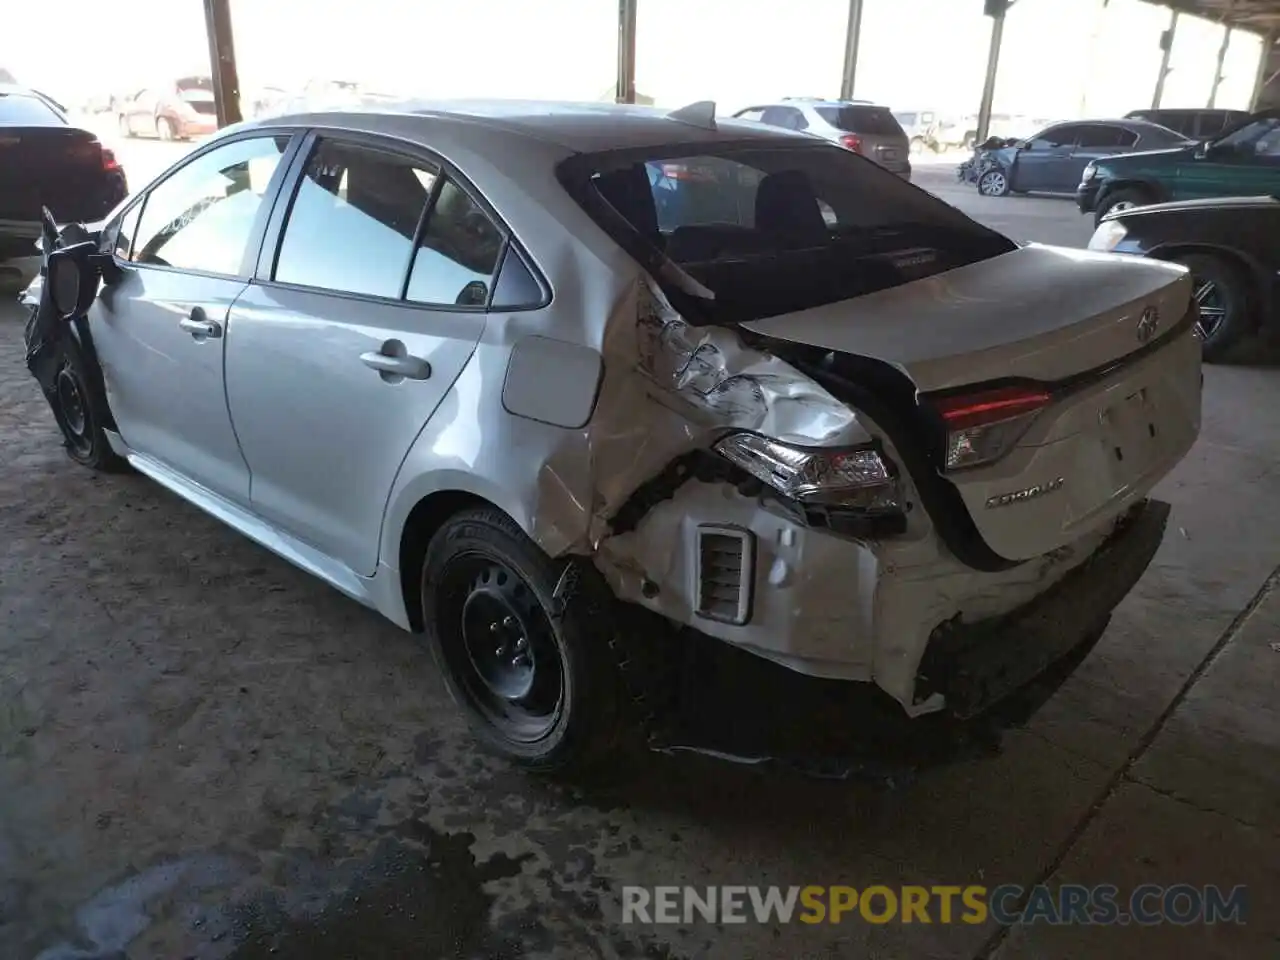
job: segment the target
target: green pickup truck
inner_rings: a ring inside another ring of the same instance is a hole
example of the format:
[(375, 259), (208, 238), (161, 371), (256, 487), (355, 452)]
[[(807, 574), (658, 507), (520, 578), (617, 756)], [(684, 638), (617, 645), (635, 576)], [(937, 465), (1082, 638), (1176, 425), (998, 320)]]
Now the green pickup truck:
[(1098, 224), (1111, 212), (1154, 203), (1180, 200), (1240, 196), (1280, 195), (1280, 109), (1252, 114), (1247, 120), (1213, 139), (1172, 149), (1111, 156), (1090, 163), (1083, 172), (1075, 197), (1082, 213), (1093, 213)]

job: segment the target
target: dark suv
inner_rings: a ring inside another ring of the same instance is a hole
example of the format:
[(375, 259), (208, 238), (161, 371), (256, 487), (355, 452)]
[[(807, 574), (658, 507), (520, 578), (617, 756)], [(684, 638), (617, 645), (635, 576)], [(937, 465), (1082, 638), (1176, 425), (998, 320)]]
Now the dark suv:
[(1248, 119), (1250, 115), (1248, 111), (1236, 110), (1196, 108), (1190, 109), (1173, 109), (1154, 108), (1130, 111), (1125, 117), (1129, 119), (1140, 119), (1161, 125), (1179, 132), (1191, 140), (1202, 141), (1210, 139)]
[(1093, 213), (1098, 223), (1110, 212), (1165, 201), (1238, 196), (1280, 196), (1280, 109), (1250, 114), (1247, 120), (1219, 136), (1202, 143), (1192, 143), (1182, 147), (1102, 158), (1090, 163), (1084, 170), (1075, 196), (1082, 213)]

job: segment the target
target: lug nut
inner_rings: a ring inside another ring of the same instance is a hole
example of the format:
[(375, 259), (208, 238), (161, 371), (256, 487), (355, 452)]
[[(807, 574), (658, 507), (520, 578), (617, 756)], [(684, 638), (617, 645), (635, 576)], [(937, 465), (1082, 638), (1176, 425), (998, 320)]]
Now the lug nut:
[(515, 642), (515, 649), (519, 651), (524, 651), (527, 646), (527, 642), (524, 636), (518, 636)]

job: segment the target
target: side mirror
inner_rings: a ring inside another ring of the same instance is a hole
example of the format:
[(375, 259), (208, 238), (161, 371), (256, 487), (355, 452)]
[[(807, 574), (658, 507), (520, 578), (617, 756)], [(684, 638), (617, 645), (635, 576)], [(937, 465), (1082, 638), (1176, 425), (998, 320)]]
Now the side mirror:
[(46, 262), (46, 279), (54, 309), (63, 320), (71, 320), (86, 313), (96, 297), (101, 273), (95, 262), (96, 243), (86, 242), (48, 252)]

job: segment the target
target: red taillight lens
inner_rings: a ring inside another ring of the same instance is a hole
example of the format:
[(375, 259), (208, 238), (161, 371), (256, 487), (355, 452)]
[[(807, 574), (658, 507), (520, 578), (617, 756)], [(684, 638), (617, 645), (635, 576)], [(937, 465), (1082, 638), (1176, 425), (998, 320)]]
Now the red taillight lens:
[(104, 147), (101, 151), (102, 166), (104, 171), (111, 172), (120, 170), (120, 164), (112, 150)]
[(841, 143), (848, 149), (857, 153), (862, 153), (862, 141), (857, 135), (851, 134), (847, 134), (841, 137)]
[(933, 406), (942, 419), (947, 431), (945, 457), (946, 469), (952, 470), (988, 464), (1002, 457), (1025, 433), (1038, 414), (1053, 402), (1052, 394), (1042, 388), (1015, 386), (946, 397), (933, 401)]

